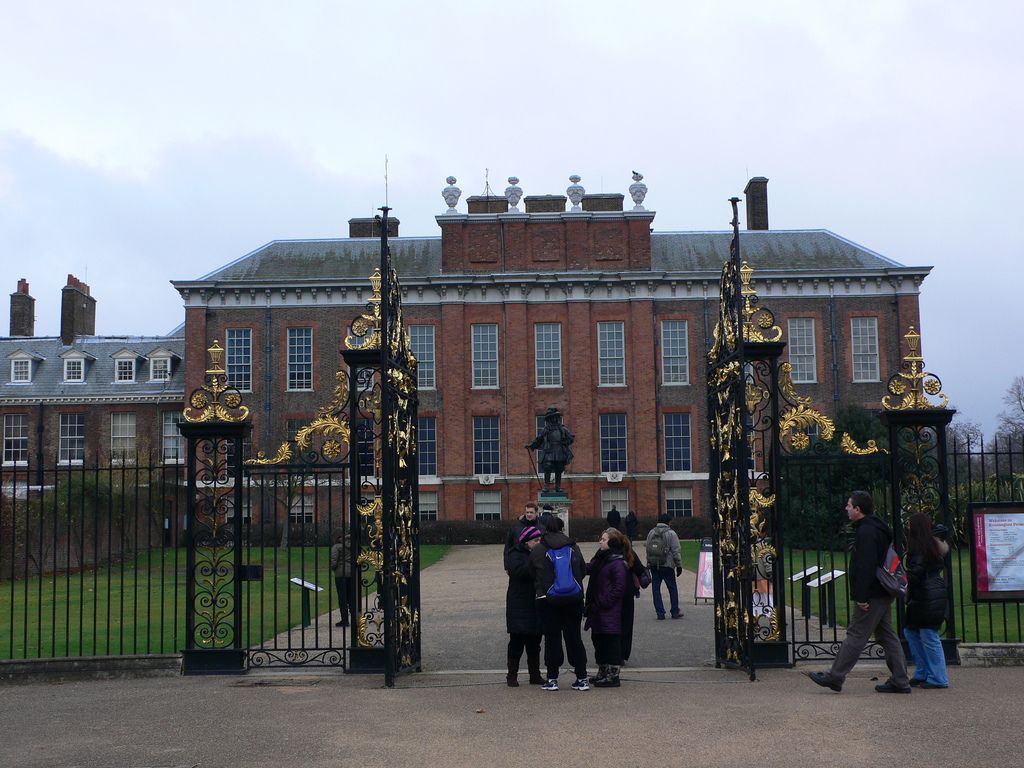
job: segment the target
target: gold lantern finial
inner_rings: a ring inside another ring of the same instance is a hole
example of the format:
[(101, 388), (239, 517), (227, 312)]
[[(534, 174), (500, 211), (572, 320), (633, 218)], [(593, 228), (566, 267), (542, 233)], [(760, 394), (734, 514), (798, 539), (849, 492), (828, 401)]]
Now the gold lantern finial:
[(189, 398), (189, 405), (183, 409), (183, 419), (188, 422), (242, 422), (249, 418), (249, 408), (242, 404), (241, 395), (236, 388), (229, 386), (226, 373), (223, 367), (223, 350), (216, 338), (208, 349), (209, 366), (206, 370), (206, 381), (202, 386), (194, 390)]
[[(882, 398), (882, 405), (886, 410), (895, 411), (921, 409), (944, 409), (948, 404), (948, 398), (942, 391), (941, 379), (924, 369), (924, 361), (921, 355), (920, 335), (911, 325), (904, 337), (908, 351), (898, 372), (890, 377), (887, 387), (889, 394)], [(938, 397), (940, 402), (932, 403), (927, 397)]]

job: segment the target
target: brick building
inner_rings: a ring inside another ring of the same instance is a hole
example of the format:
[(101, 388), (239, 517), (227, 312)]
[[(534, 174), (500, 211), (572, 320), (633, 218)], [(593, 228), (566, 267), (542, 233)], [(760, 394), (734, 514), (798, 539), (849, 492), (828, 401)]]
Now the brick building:
[(21, 279), (11, 298), (10, 336), (0, 339), (0, 417), (3, 429), (2, 466), (7, 468), (106, 463), (109, 459), (134, 461), (141, 456), (165, 463), (182, 463), (184, 446), (177, 428), (183, 404), (184, 384), (183, 337), (99, 337), (95, 335), (96, 301), (87, 285), (70, 274), (62, 292), (60, 337), (34, 336), (34, 303), (27, 280)]
[[(612, 504), (648, 517), (661, 509), (688, 516), (708, 509), (704, 359), (716, 317), (719, 273), (729, 253), (730, 232), (654, 232), (655, 213), (643, 207), (646, 188), (636, 174), (629, 192), (635, 205), (626, 211), (621, 194), (587, 195), (574, 176), (566, 195), (525, 196), (512, 178), (505, 196), (469, 197), (465, 213), (456, 209), (459, 193), (452, 178), (443, 193), (449, 209), (437, 217), (440, 237), (401, 237), (394, 219), (391, 246), (404, 293), (403, 308), (419, 363), (421, 507), (426, 518), (465, 519), (513, 516), (540, 489), (526, 446), (534, 436), (546, 407), (558, 406), (576, 437), (575, 458), (563, 483), (572, 498), (574, 515), (602, 516)], [(352, 219), (349, 239), (274, 241), (201, 278), (174, 282), (185, 303), (186, 390), (201, 384), (205, 350), (216, 338), (224, 345), (230, 381), (245, 392), (253, 420), (252, 447), (272, 451), (329, 400), (348, 324), (360, 313), (370, 293), (367, 278), (379, 261), (373, 219)], [(746, 186), (748, 229), (741, 236), (743, 257), (756, 269), (754, 287), (783, 330), (798, 389), (828, 415), (852, 403), (877, 409), (887, 378), (900, 364), (902, 335), (910, 324), (919, 327), (918, 294), (929, 267), (906, 267), (825, 230), (768, 230), (767, 179), (758, 177)]]

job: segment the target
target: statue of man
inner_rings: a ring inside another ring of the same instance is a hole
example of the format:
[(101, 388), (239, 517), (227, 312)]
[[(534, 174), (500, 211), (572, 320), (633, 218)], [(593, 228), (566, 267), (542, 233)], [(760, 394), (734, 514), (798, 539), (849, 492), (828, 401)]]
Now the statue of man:
[(571, 447), (574, 437), (567, 427), (563, 424), (561, 415), (556, 407), (549, 407), (544, 416), (544, 427), (531, 444), (527, 445), (527, 449), (539, 449), (537, 462), (544, 475), (545, 491), (550, 490), (552, 472), (555, 478), (555, 491), (562, 492), (561, 480), (565, 467), (572, 461), (573, 455)]

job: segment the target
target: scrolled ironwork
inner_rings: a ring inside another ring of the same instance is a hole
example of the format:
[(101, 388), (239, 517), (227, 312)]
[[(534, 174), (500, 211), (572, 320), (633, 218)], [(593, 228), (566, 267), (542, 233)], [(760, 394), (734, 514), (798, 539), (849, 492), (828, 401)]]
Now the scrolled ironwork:
[(242, 404), (242, 395), (236, 388), (228, 384), (226, 372), (222, 365), (223, 349), (215, 339), (212, 345), (207, 351), (210, 359), (209, 366), (206, 370), (204, 384), (193, 391), (189, 398), (189, 405), (184, 408), (182, 414), (185, 421), (193, 423), (220, 422), (243, 422), (249, 418), (249, 408)]
[[(923, 358), (920, 353), (920, 336), (911, 325), (904, 337), (909, 352), (903, 358), (900, 370), (891, 376), (887, 384), (888, 395), (882, 398), (882, 407), (889, 411), (945, 409), (948, 405), (949, 399), (942, 391), (942, 385), (939, 377), (925, 370)], [(940, 398), (937, 403), (932, 403), (928, 397)]]

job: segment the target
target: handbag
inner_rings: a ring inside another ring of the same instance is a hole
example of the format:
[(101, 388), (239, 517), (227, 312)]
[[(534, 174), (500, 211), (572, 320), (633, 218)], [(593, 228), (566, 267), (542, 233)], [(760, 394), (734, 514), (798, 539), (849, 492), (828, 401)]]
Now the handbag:
[(646, 589), (652, 584), (652, 574), (649, 568), (641, 566), (640, 568), (634, 567), (633, 577), (635, 585), (639, 589)]
[(908, 590), (908, 577), (900, 558), (890, 543), (882, 564), (876, 569), (876, 578), (886, 592), (894, 597), (906, 599)]

